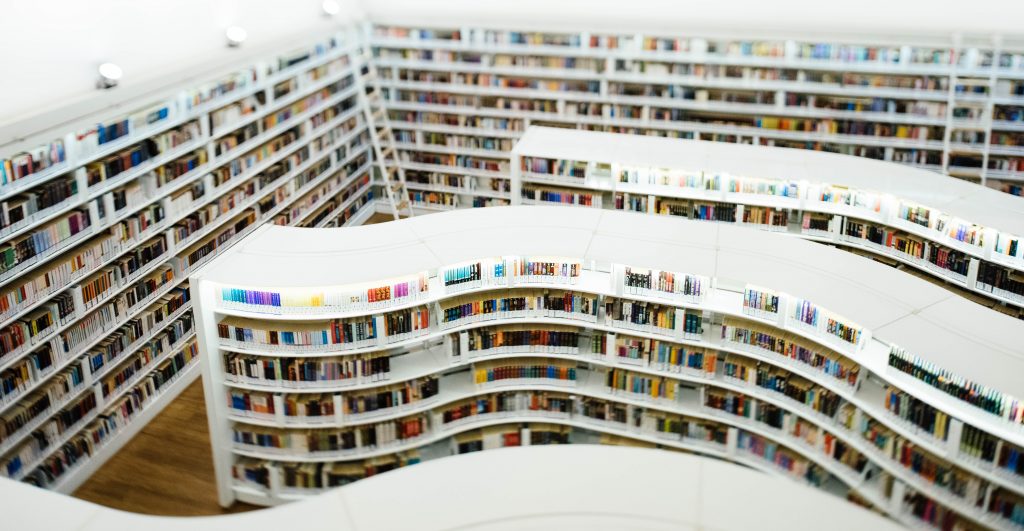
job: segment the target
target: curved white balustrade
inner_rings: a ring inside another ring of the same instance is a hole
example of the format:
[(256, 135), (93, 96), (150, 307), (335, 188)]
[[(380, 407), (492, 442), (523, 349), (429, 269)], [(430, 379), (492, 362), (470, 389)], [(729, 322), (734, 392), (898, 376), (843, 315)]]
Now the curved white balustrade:
[[(512, 204), (524, 201), (519, 191), (526, 185), (582, 194), (624, 193), (647, 202), (662, 198), (776, 209), (785, 211), (832, 216), (876, 224), (940, 248), (964, 253), (968, 259), (1024, 272), (1024, 247), (1019, 244), (1024, 231), (1024, 200), (985, 187), (898, 164), (826, 152), (531, 126), (512, 150)], [(780, 226), (752, 225), (816, 240), (854, 248), (896, 260), (965, 289), (1016, 307), (1024, 307), (1024, 296), (985, 284), (976, 264), (965, 264), (965, 271), (947, 269), (929, 261), (927, 249), (922, 247), (923, 257), (888, 246), (845, 234), (837, 218), (830, 221), (828, 230), (802, 228), (791, 222)], [(524, 169), (525, 159), (531, 157), (587, 164), (585, 177), (541, 175)], [(763, 190), (756, 193), (730, 187), (734, 181), (739, 186), (773, 185), (787, 189), (785, 194)], [(916, 222), (900, 216), (901, 209), (928, 211), (927, 217)], [(620, 181), (620, 172), (634, 172), (628, 183)], [(676, 182), (686, 178), (697, 180), (686, 185)], [(958, 228), (964, 229), (961, 238), (954, 237)], [(977, 232), (973, 242), (968, 236), (971, 230)], [(610, 166), (599, 171), (596, 165)], [(737, 225), (744, 221), (736, 214)]]
[(514, 149), (515, 154), (541, 156), (548, 151), (557, 151), (559, 156), (550, 157), (567, 160), (594, 161), (644, 167), (659, 167), (745, 178), (803, 182), (812, 185), (826, 184), (892, 196), (933, 208), (985, 227), (1019, 236), (1024, 235), (1024, 202), (1020, 198), (969, 182), (898, 164), (861, 157), (809, 150), (716, 142), (711, 142), (534, 126), (527, 130)]
[[(768, 287), (807, 300), (860, 324), (876, 339), (895, 344), (941, 367), (1005, 393), (1024, 397), (1024, 356), (1024, 323), (977, 305), (928, 282), (824, 246), (734, 226), (609, 212), (543, 207), (508, 208), (460, 211), (343, 231), (265, 227), (193, 278), (225, 286), (258, 289), (289, 289), (360, 284), (401, 277), (481, 258), (515, 255), (563, 257), (601, 264), (625, 264), (710, 277), (728, 290), (741, 292), (745, 284)], [(839, 350), (877, 374), (886, 374), (886, 360), (877, 347), (865, 346), (863, 357)], [(922, 394), (953, 413), (961, 403), (923, 384), (906, 390)], [(253, 318), (268, 318), (266, 314), (252, 312)]]
[(21, 507), (5, 516), (5, 527), (22, 531), (76, 531), (144, 529), (158, 531), (221, 531), (267, 529), (369, 531), (403, 529), (438, 530), (473, 530), (554, 529), (743, 530), (761, 527), (815, 531), (827, 520), (830, 529), (888, 531), (902, 528), (885, 518), (824, 493), (719, 460), (669, 452), (606, 446), (571, 445), (528, 447), (482, 452), (407, 467), (335, 489), (303, 501), (253, 512), (222, 516), (181, 518), (149, 516), (118, 511), (13, 482), (0, 480), (0, 494), (7, 507)]

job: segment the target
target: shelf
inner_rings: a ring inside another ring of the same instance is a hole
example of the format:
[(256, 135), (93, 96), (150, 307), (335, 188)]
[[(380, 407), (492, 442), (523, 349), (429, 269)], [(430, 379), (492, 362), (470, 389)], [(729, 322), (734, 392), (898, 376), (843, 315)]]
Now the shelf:
[[(719, 125), (709, 122), (662, 120), (596, 116), (549, 112), (512, 110), (496, 108), (399, 101), (389, 101), (388, 108), (394, 110), (418, 111), (445, 114), (462, 114), (472, 116), (489, 116), (513, 119), (526, 119), (575, 125), (580, 124), (607, 127), (621, 127), (673, 131), (692, 134), (696, 133), (732, 135), (800, 141), (829, 142), (885, 148), (890, 147), (901, 149), (918, 149), (943, 151), (943, 143), (938, 140), (921, 140), (902, 138), (847, 134), (829, 134), (793, 131), (747, 126)], [(941, 171), (941, 165), (926, 169)]]
[(945, 118), (935, 117), (931, 118), (909, 114), (903, 115), (882, 112), (846, 111), (768, 104), (744, 103), (720, 101), (702, 101), (678, 98), (633, 96), (577, 91), (559, 91), (542, 89), (512, 88), (454, 83), (383, 80), (382, 85), (390, 89), (504, 97), (541, 99), (577, 102), (605, 103), (615, 105), (652, 106), (694, 111), (793, 117), (809, 119), (861, 120), (897, 124), (944, 126), (946, 122)]
[[(458, 360), (448, 366), (438, 365), (433, 372), (445, 374), (440, 381), (441, 394), (404, 406), (377, 411), (370, 415), (344, 415), (339, 423), (333, 416), (317, 422), (278, 421), (271, 419), (232, 414), (227, 418), (234, 422), (263, 426), (297, 428), (334, 428), (388, 420), (437, 409), (450, 403), (495, 392), (545, 390), (543, 385), (527, 383), (490, 388), (472, 385), (465, 374), (453, 375), (445, 372), (481, 362), (519, 357), (572, 360), (601, 367), (614, 368), (724, 389), (768, 402), (794, 413), (822, 428), (836, 434), (863, 454), (875, 456), (876, 462), (905, 481), (915, 481), (912, 473), (853, 432), (848, 430), (833, 419), (781, 394), (739, 380), (686, 369), (680, 372), (667, 371), (630, 363), (603, 355), (582, 354), (562, 355), (532, 351), (523, 351), (496, 355), (484, 355)], [(755, 349), (741, 349), (710, 344), (709, 348), (754, 359), (787, 369), (816, 384), (831, 388), (829, 383), (821, 383), (826, 380), (798, 364), (782, 363), (776, 354), (760, 353)], [(944, 442), (937, 442), (914, 426), (897, 420), (890, 415), (882, 419), (890, 425), (898, 425), (897, 432), (935, 455), (955, 460), (946, 449)], [(624, 400), (623, 396), (597, 385), (572, 388), (571, 393), (610, 401), (631, 403), (661, 409), (658, 401), (650, 402), (636, 398)], [(983, 472), (984, 478), (1024, 494), (1024, 479)], [(872, 410), (871, 404), (882, 404), (881, 395), (869, 397), (839, 392), (840, 396), (863, 410)], [(716, 413), (712, 416), (736, 426), (740, 418), (733, 415), (720, 416)], [(665, 406), (663, 410), (694, 416), (696, 411)], [(304, 392), (350, 391), (342, 387), (325, 390), (298, 390)], [(392, 385), (406, 379), (380, 381), (379, 386)], [(754, 423), (755, 428), (771, 429)]]
[[(946, 412), (1009, 442), (1024, 442), (1024, 431), (887, 367), (889, 345), (869, 336), (861, 347), (830, 340), (822, 331), (790, 326), (780, 319), (757, 319), (742, 312), (743, 293), (732, 287), (756, 265), (757, 277), (744, 280), (793, 293), (855, 320), (884, 340), (892, 336), (880, 332), (927, 314), (932, 306), (947, 316), (969, 303), (882, 266), (867, 265), (853, 257), (789, 237), (752, 243), (765, 235), (725, 224), (699, 223), (605, 211), (569, 216), (566, 211), (540, 208), (515, 208), (451, 213), (379, 226), (364, 234), (328, 231), (303, 235), (302, 241), (286, 231), (267, 230), (208, 267), (197, 281), (201, 284), (273, 286), (286, 290), (290, 279), (279, 274), (273, 256), (302, 254), (305, 273), (296, 286), (344, 286), (347, 282), (396, 276), (403, 268), (378, 267), (375, 257), (394, 256), (395, 248), (403, 248), (405, 274), (412, 270), (438, 271), (449, 264), (469, 262), (476, 256), (509, 256), (509, 250), (529, 256), (569, 255), (580, 256), (585, 268), (576, 284), (483, 285), (449, 294), (432, 278), (427, 298), (363, 312), (377, 314), (408, 306), (432, 305), (435, 314), (446, 299), (494, 290), (542, 288), (563, 289), (702, 310), (713, 316), (737, 317), (773, 326), (840, 352), (870, 374), (877, 375)], [(597, 321), (515, 312), (457, 321), (411, 340), (353, 350), (302, 350), (301, 357), (381, 351), (392, 348), (415, 349), (455, 332), (481, 326), (534, 323), (555, 324), (708, 348), (781, 367), (802, 378), (826, 388), (877, 419), (894, 432), (943, 459), (949, 459), (997, 485), (1024, 493), (1024, 482), (995, 473), (990, 467), (960, 462), (953, 447), (886, 413), (877, 387), (854, 387), (816, 369), (766, 351), (721, 341), (718, 325), (705, 323), (703, 336), (697, 338)], [(396, 357), (390, 375), (370, 381), (357, 380), (345, 385), (265, 385), (224, 381), (225, 388), (290, 393), (350, 392), (389, 385), (432, 374), (443, 374), (479, 362), (536, 357), (585, 363), (730, 390), (779, 406), (840, 437), (863, 454), (872, 451), (869, 443), (822, 415), (784, 396), (734, 380), (688, 371), (671, 372), (598, 356), (537, 352), (527, 348), (451, 361), (440, 345), (427, 354)], [(511, 381), (481, 387), (443, 382), (440, 396), (366, 416), (327, 421), (296, 419), (292, 422), (227, 414), (227, 420), (244, 424), (303, 428), (362, 425), (440, 409), (444, 404), (495, 391), (563, 389), (571, 393), (718, 420), (759, 433), (802, 451), (787, 435), (754, 422), (706, 411), (698, 405), (682, 410), (659, 401), (604, 391), (603, 382), (582, 375), (574, 386), (552, 385), (544, 381)], [(716, 277), (704, 299), (689, 302), (636, 294), (620, 294), (615, 287), (615, 259), (623, 253), (633, 257), (629, 262), (663, 268), (670, 262), (689, 273)], [(429, 444), (448, 433), (508, 420), (509, 416), (486, 416), (388, 447), (307, 457), (254, 448), (236, 448), (235, 454), (276, 460), (325, 462), (381, 455)], [(905, 483), (933, 490), (893, 460), (882, 461), (875, 451), (873, 460)], [(293, 356), (284, 350), (225, 347), (213, 338), (205, 348), (267, 356)], [(342, 256), (365, 264), (366, 272), (330, 269), (328, 264)], [(915, 349), (902, 337), (898, 344), (921, 356), (931, 357), (942, 349)], [(219, 313), (262, 319), (260, 312), (237, 309)], [(806, 257), (797, 269), (781, 275), (780, 264), (792, 269), (791, 255)], [(979, 522), (987, 516), (954, 504), (964, 516)], [(900, 296), (900, 303), (880, 311), (879, 300)], [(459, 244), (468, 240), (480, 242), (470, 254)], [(814, 265), (816, 260), (830, 264), (824, 277)], [(855, 486), (861, 483), (855, 474), (838, 472)], [(251, 264), (242, 279), (234, 262)], [(323, 321), (332, 314), (316, 314), (304, 318)], [(255, 272), (248, 256), (261, 256)], [(862, 494), (878, 499), (874, 485)], [(937, 490), (939, 502), (956, 503)], [(975, 322), (974, 335), (989, 325)], [(216, 298), (218, 289), (200, 288)], [(287, 320), (302, 320), (303, 316), (289, 314)], [(586, 247), (573, 251), (576, 240)], [(272, 316), (267, 322), (280, 321), (283, 316)], [(928, 342), (944, 341), (929, 334)]]
[[(308, 120), (331, 106), (357, 96), (361, 86), (354, 49), (352, 44), (325, 52), (315, 51), (310, 58), (254, 80), (201, 104), (189, 106), (182, 94), (159, 103), (168, 110), (167, 117), (150, 126), (133, 128), (131, 133), (86, 152), (65, 134), (67, 161), (0, 188), (0, 198), (4, 199), (65, 174), (77, 180), (78, 193), (1, 231), (7, 240), (24, 235), (74, 209), (92, 205), (115, 188), (138, 181), (152, 169), (195, 151), (212, 154), (216, 139), (281, 110), (346, 77), (354, 77), (352, 85), (293, 115), (241, 144), (153, 190), (144, 200), (112, 212), (108, 207), (102, 219), (90, 211), (91, 227), (5, 272), (0, 284), (10, 286), (15, 279), (38, 268), (74, 245), (106, 233), (108, 228), (153, 205), (161, 205), (166, 197), (200, 181), (207, 185), (203, 197), (178, 206), (163, 219), (129, 240), (118, 242), (91, 267), (79, 269), (62, 281), (63, 285), (41, 291), (5, 314), (2, 325), (7, 326), (26, 313), (41, 307), (63, 292), (78, 291), (78, 283), (155, 237), (169, 237), (166, 251), (108, 289), (86, 308), (79, 301), (71, 318), (51, 326), (22, 349), (4, 356), (3, 368), (18, 363), (29, 350), (77, 325), (80, 318), (95, 312), (154, 271), (179, 262), (177, 254), (210, 235), (275, 192), (291, 194), (259, 217), (256, 223), (244, 229), (154, 291), (81, 340), (72, 353), (55, 360), (51, 367), (0, 407), (0, 413), (53, 381), (54, 376), (72, 364), (84, 362), (81, 355), (130, 320), (146, 311), (151, 304), (187, 281), (187, 275), (302, 198), (322, 185), (345, 165), (366, 154), (370, 143), (357, 146), (323, 172), (297, 187), (293, 179), (324, 160), (333, 160), (335, 149), (348, 147), (367, 127), (361, 124), (270, 183), (175, 244), (167, 230), (201, 207), (207, 206), (277, 162), (318, 140), (333, 128), (362, 114), (358, 104), (314, 128)], [(102, 379), (125, 366), (146, 343), (192, 309), (191, 301), (176, 309), (79, 385), (0, 443), (0, 455), (11, 451), (65, 407), (89, 393), (97, 393)], [(166, 405), (173, 396), (198, 374), (194, 363), (187, 368), (188, 378), (179, 378), (151, 399), (144, 411), (137, 412), (126, 425), (68, 470), (49, 488), (70, 493)], [(85, 187), (84, 166), (192, 121), (199, 123), (197, 136), (92, 187)], [(20, 470), (20, 476), (33, 472), (34, 467), (75, 437), (111, 403), (119, 399), (195, 335), (191, 333), (111, 392), (95, 409), (61, 433), (59, 437)], [(206, 128), (209, 113), (295, 76), (296, 88), (284, 98), (267, 102), (260, 110), (217, 128), (212, 136)], [(216, 188), (209, 187), (207, 172), (232, 162), (292, 127), (301, 127), (304, 136)], [(353, 57), (354, 63), (315, 80), (307, 79), (310, 70), (343, 57)], [(368, 162), (332, 190), (340, 193), (368, 171)], [(358, 191), (365, 192), (377, 183), (372, 183)], [(100, 123), (109, 123), (112, 118), (104, 117)]]
[(169, 403), (200, 376), (199, 360), (189, 364), (170, 381), (165, 383), (166, 387), (151, 398), (150, 402), (124, 427), (104, 443), (96, 448), (93, 455), (66, 471), (60, 480), (54, 485), (52, 490), (70, 495), (122, 448), (153, 419), (160, 414)]

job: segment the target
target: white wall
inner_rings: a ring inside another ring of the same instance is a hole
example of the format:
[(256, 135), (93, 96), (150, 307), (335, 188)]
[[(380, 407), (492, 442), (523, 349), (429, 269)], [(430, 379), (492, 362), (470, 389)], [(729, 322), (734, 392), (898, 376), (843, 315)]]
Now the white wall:
[(653, 0), (362, 0), (364, 8), (373, 20), (400, 22), (432, 22), (449, 25), (464, 20), (475, 20), (504, 26), (549, 27), (588, 25), (595, 29), (616, 29), (621, 30), (653, 28), (689, 32), (715, 30), (762, 32), (789, 31), (826, 36), (876, 34), (898, 36), (908, 34), (936, 34), (946, 36), (954, 32), (1024, 36), (1020, 21), (1024, 13), (1024, 2), (1015, 0)]

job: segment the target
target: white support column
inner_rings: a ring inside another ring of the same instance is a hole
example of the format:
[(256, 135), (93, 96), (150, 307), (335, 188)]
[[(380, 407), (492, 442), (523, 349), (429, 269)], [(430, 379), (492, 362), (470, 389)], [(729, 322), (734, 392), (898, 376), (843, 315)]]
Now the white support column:
[(458, 355), (460, 359), (464, 360), (469, 358), (470, 351), (469, 346), (468, 331), (461, 331), (459, 334)]
[(522, 187), (522, 180), (521, 171), (522, 157), (514, 149), (510, 156), (510, 201), (511, 205), (518, 205), (522, 204), (522, 197), (521, 193)]
[(994, 114), (994, 105), (995, 91), (997, 83), (997, 70), (999, 63), (999, 57), (1002, 51), (1002, 37), (996, 34), (993, 38), (993, 56), (990, 67), (987, 100), (985, 104), (985, 109), (983, 113), (984, 133), (984, 144), (982, 156), (982, 166), (980, 176), (980, 184), (984, 186), (986, 184), (989, 160), (991, 151), (991, 143)]
[(970, 257), (969, 260), (967, 276), (967, 288), (972, 291), (977, 289), (977, 284), (980, 265), (979, 259), (974, 257)]
[(898, 479), (894, 479), (893, 482), (889, 502), (889, 513), (893, 515), (900, 515), (903, 511), (903, 499), (906, 492), (906, 487), (904, 483)]
[(948, 434), (946, 442), (947, 452), (947, 456), (953, 457), (958, 454), (963, 431), (964, 423), (958, 419), (951, 417), (949, 419)]
[(283, 485), (281, 475), (280, 468), (275, 466), (268, 466), (268, 475), (269, 493), (272, 500), (279, 500)]
[(344, 425), (345, 419), (343, 397), (340, 393), (337, 393), (332, 396), (335, 415), (335, 420), (338, 425)]
[(274, 412), (275, 422), (282, 424), (285, 422), (285, 405), (283, 395), (279, 394), (273, 394), (272, 399), (274, 408)]
[(195, 277), (190, 284), (191, 297), (198, 344), (203, 372), (202, 380), (206, 401), (214, 467), (217, 483), (218, 503), (223, 507), (229, 507), (234, 501), (234, 494), (231, 485), (231, 471), (233, 458), (231, 452), (232, 431), (229, 424), (226, 420), (228, 415), (227, 406), (223, 398), (224, 388), (223, 383), (225, 371), (222, 357), (219, 351), (216, 320), (213, 310), (216, 305), (216, 287), (199, 277)]
[[(947, 92), (945, 124), (942, 139), (943, 145), (942, 168), (942, 173), (948, 174), (951, 142), (951, 135), (953, 127), (953, 112), (956, 102), (956, 97), (957, 73), (955, 63), (951, 68)], [(954, 54), (958, 54), (962, 37), (959, 33), (953, 36), (954, 45), (953, 50)], [(903, 58), (911, 55), (910, 46), (903, 46), (899, 57)], [(909, 66), (910, 61), (900, 61), (905, 66)]]

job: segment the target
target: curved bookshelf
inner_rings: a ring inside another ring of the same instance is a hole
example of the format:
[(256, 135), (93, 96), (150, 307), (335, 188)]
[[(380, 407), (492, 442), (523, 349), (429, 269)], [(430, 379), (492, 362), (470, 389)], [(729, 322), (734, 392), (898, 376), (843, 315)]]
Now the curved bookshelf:
[[(869, 528), (884, 531), (900, 529), (899, 524), (821, 492), (778, 478), (778, 472), (739, 455), (733, 458), (748, 467), (682, 453), (596, 445), (538, 446), (476, 453), (404, 468), (341, 488), (327, 490), (301, 504), (287, 504), (250, 514), (225, 515), (216, 519), (218, 530), (250, 529), (257, 518), (263, 526), (312, 525), (326, 517), (352, 531), (417, 527), (424, 529), (487, 529), (499, 525), (536, 528), (591, 527), (596, 525), (690, 530), (707, 529), (739, 530), (766, 524), (798, 530), (815, 530), (823, 517), (836, 519), (835, 529), (844, 531)], [(195, 529), (203, 523), (193, 518), (156, 517), (119, 511), (7, 481), (0, 481), (0, 489), (5, 499), (20, 506), (45, 505), (54, 509), (41, 514), (18, 512), (12, 516), (11, 526), (30, 531), (91, 525), (116, 529), (160, 525), (167, 529)], [(457, 511), (432, 511), (443, 498), (423, 493), (445, 493), (446, 497), (458, 499), (465, 507)], [(621, 480), (622, 466), (629, 468), (633, 480), (644, 483), (645, 489), (608, 488)], [(748, 500), (739, 512), (733, 503), (719, 496), (706, 496), (706, 492), (728, 492)], [(280, 502), (299, 498), (282, 490)], [(403, 504), (409, 511), (388, 510), (395, 503)], [(616, 462), (620, 467), (601, 467), (594, 464)], [(538, 481), (538, 470), (545, 470), (544, 481)], [(490, 477), (481, 478), (480, 471), (485, 469)]]
[[(938, 177), (927, 172), (860, 158), (799, 150), (746, 146), (539, 127), (533, 126), (524, 134), (511, 155), (513, 204), (572, 204), (588, 207), (677, 216), (749, 226), (857, 250), (885, 262), (909, 266), (937, 280), (989, 299), (1018, 317), (1024, 309), (1024, 284), (1016, 280), (1024, 271), (1024, 249), (1019, 246), (1023, 208), (1017, 199), (954, 179)], [(578, 176), (558, 175), (557, 168), (569, 173), (569, 166), (578, 168)]]
[[(904, 522), (923, 504), (934, 508), (925, 518), (950, 518), (979, 527), (1013, 527), (1013, 522), (994, 513), (1024, 494), (1024, 478), (1001, 457), (1024, 447), (1024, 430), (1012, 396), (1022, 394), (1014, 374), (1021, 362), (1013, 341), (1001, 342), (998, 331), (1024, 330), (1020, 321), (988, 311), (928, 283), (820, 245), (736, 227), (605, 211), (518, 207), (457, 212), (344, 231), (297, 231), (265, 227), (209, 264), (190, 280), (203, 321), (198, 323), (221, 503), (238, 499), (270, 505), (362, 476), (381, 465), (427, 460), (470, 449), (502, 446), (498, 439), (523, 444), (532, 427), (553, 425), (558, 442), (628, 441), (721, 456), (749, 464), (754, 455), (780, 455), (789, 475), (820, 485), (833, 484)], [(990, 412), (975, 398), (958, 399), (896, 368), (909, 359), (943, 368), (1006, 404)], [(680, 432), (659, 435), (655, 425), (682, 426), (724, 437), (716, 447)], [(949, 312), (975, 317), (970, 327), (942, 327)], [(967, 361), (958, 352), (964, 341), (989, 347)]]

